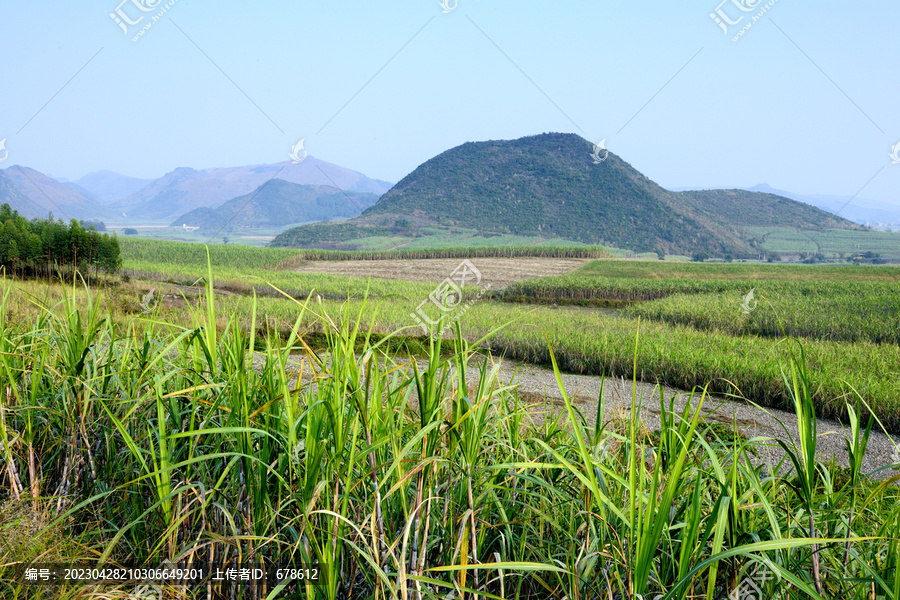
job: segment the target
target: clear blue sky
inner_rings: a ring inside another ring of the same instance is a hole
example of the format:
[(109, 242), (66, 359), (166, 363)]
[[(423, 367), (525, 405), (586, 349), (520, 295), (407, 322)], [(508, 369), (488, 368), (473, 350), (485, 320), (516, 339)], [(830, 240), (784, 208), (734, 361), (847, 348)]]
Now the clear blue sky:
[[(437, 0), (382, 2), (256, 2), (180, 0), (135, 43), (108, 17), (120, 1), (52, 2), (4, 2), (0, 8), (0, 81), (0, 139), (7, 137), (8, 161), (72, 179), (103, 168), (150, 179), (180, 166), (203, 168), (284, 161), (292, 144), (304, 137), (310, 155), (395, 182), (431, 156), (466, 141), (512, 138), (549, 131), (575, 132), (595, 142), (606, 137), (608, 148), (666, 187), (750, 186), (760, 182), (797, 192), (852, 196), (874, 176), (860, 196), (900, 204), (900, 165), (892, 165), (888, 153), (900, 139), (900, 82), (897, 53), (898, 2), (779, 1), (735, 43), (709, 18), (719, 0), (664, 2), (458, 0), (456, 9), (444, 15)], [(732, 19), (757, 12), (743, 13), (729, 0), (721, 8)], [(129, 0), (120, 9), (133, 20), (144, 13), (140, 10)]]

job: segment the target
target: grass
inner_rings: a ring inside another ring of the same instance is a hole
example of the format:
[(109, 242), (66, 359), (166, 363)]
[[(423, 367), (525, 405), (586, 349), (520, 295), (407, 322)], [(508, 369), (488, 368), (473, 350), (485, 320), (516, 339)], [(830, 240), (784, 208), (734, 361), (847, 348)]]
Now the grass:
[[(34, 553), (63, 553), (89, 561), (130, 561), (155, 566), (164, 560), (256, 561), (317, 564), (322, 582), (314, 588), (208, 590), (214, 597), (259, 598), (447, 598), (563, 598), (618, 597), (721, 598), (763, 565), (773, 577), (760, 582), (767, 597), (900, 598), (900, 506), (897, 488), (854, 474), (839, 485), (814, 457), (812, 394), (819, 371), (810, 352), (787, 352), (779, 368), (801, 422), (799, 447), (788, 445), (786, 469), (767, 472), (753, 460), (753, 450), (766, 440), (720, 435), (699, 416), (707, 391), (701, 388), (682, 413), (661, 395), (662, 431), (649, 437), (636, 421), (609, 420), (599, 405), (597, 425), (589, 428), (564, 391), (559, 374), (559, 338), (543, 339), (566, 403), (562, 414), (529, 405), (498, 378), (492, 358), (458, 326), (453, 340), (431, 339), (421, 365), (397, 359), (371, 333), (385, 303), (291, 301), (293, 320), (284, 338), (265, 328), (263, 303), (251, 300), (246, 314), (217, 299), (208, 272), (205, 294), (177, 319), (160, 310), (144, 317), (113, 318), (95, 295), (72, 284), (59, 301), (16, 308), (12, 285), (5, 282), (0, 299), (0, 369), (5, 383), (0, 419), (3, 429), (3, 504), (20, 508), (0, 514), (37, 514)], [(17, 600), (46, 597), (47, 588), (23, 586), (6, 568), (0, 575), (0, 596)], [(644, 326), (630, 330), (630, 351), (637, 357), (652, 335)], [(63, 586), (52, 591), (58, 599), (88, 599), (96, 590)], [(324, 348), (315, 351), (304, 341), (313, 325), (324, 334)], [(169, 590), (169, 597), (208, 597), (205, 588)], [(134, 586), (107, 586), (104, 597), (126, 598)], [(862, 437), (855, 428), (847, 447), (858, 456)], [(21, 559), (7, 542), (1, 564)], [(0, 530), (13, 532), (23, 517), (13, 517)], [(496, 336), (497, 320), (484, 334)]]
[[(469, 339), (477, 339), (501, 323), (514, 322), (514, 326), (504, 329), (490, 339), (490, 349), (506, 357), (537, 364), (551, 365), (547, 341), (556, 349), (558, 363), (567, 372), (597, 375), (631, 376), (636, 370), (640, 379), (687, 390), (708, 384), (711, 391), (724, 394), (737, 394), (766, 406), (791, 409), (790, 394), (781, 377), (781, 366), (786, 358), (782, 340), (752, 336), (738, 337), (718, 332), (701, 331), (689, 326), (650, 322), (642, 323), (643, 341), (636, 354), (632, 345), (638, 319), (610, 317), (594, 311), (569, 311), (538, 307), (525, 311), (514, 305), (480, 302), (465, 312), (462, 329)], [(900, 379), (897, 366), (900, 362), (900, 348), (866, 342), (849, 343), (821, 340), (804, 340), (808, 358), (815, 367), (814, 394), (818, 416), (844, 419), (846, 401), (854, 396), (854, 389), (867, 398), (872, 409), (893, 433), (900, 433)], [(387, 328), (409, 326), (412, 306), (397, 302), (382, 302), (377, 322)]]
[(820, 253), (830, 258), (853, 255), (858, 253), (873, 252), (880, 254), (884, 258), (895, 261), (900, 260), (900, 233), (876, 231), (857, 231), (832, 229), (822, 232), (802, 232), (789, 228), (780, 228), (770, 231), (756, 233), (764, 238), (759, 248), (765, 251), (783, 254)]
[[(504, 299), (522, 302), (564, 303), (624, 306), (631, 305), (624, 315), (737, 336), (744, 335), (778, 337), (786, 335), (823, 340), (897, 344), (900, 340), (900, 269), (893, 267), (811, 267), (804, 265), (713, 264), (680, 264), (657, 262), (594, 261), (572, 274), (520, 282), (506, 289)], [(741, 310), (742, 298), (753, 291), (752, 311)]]
[[(507, 357), (538, 364), (551, 365), (546, 339), (551, 339), (559, 364), (568, 372), (598, 375), (632, 376), (636, 367), (639, 378), (685, 389), (704, 384), (717, 393), (741, 395), (763, 405), (791, 409), (789, 390), (781, 379), (781, 365), (788, 355), (780, 338), (749, 335), (738, 336), (715, 330), (706, 331), (691, 326), (649, 321), (642, 322), (643, 341), (636, 354), (632, 345), (638, 318), (612, 317), (599, 312), (585, 310), (569, 311), (537, 306), (526, 310), (507, 303), (479, 301), (469, 308), (462, 319), (462, 334), (473, 343), (502, 323), (514, 323), (491, 337), (489, 345), (493, 351)], [(854, 342), (808, 339), (804, 341), (808, 360), (814, 367), (814, 396), (819, 417), (846, 418), (845, 406), (856, 390), (867, 399), (872, 410), (892, 433), (900, 433), (900, 378), (897, 371), (900, 355), (896, 345), (859, 341)], [(410, 284), (409, 296), (392, 296), (363, 303), (364, 289), (350, 303), (378, 338), (401, 328), (403, 337), (390, 345), (394, 352), (405, 344), (421, 355), (426, 340), (410, 315), (431, 289), (430, 284), (417, 291), (416, 284)], [(292, 304), (283, 298), (230, 296), (218, 299), (220, 305), (247, 326), (254, 317), (255, 306), (257, 322), (286, 336), (297, 318)], [(123, 326), (140, 313), (139, 293), (114, 287), (104, 294), (104, 305), (114, 323)], [(187, 325), (183, 308), (161, 305), (154, 314), (165, 320)], [(310, 321), (308, 337), (317, 344), (322, 343), (322, 326), (316, 321)], [(26, 287), (18, 293), (17, 307), (27, 303), (27, 294), (37, 295), (37, 287)], [(17, 318), (26, 318), (35, 311), (17, 308)], [(330, 308), (342, 302), (325, 298), (322, 305)], [(761, 305), (753, 315), (768, 309)], [(53, 298), (61, 297), (58, 289)]]
[[(658, 322), (690, 326), (696, 329), (738, 336), (745, 335), (776, 338), (786, 335), (810, 339), (895, 345), (900, 343), (900, 291), (900, 285), (843, 283), (827, 285), (762, 285), (757, 288), (711, 294), (678, 294), (657, 300), (632, 305), (622, 312), (629, 317), (641, 317)], [(754, 310), (747, 312), (741, 309), (743, 297), (750, 289), (754, 289)]]
[[(609, 252), (601, 246), (535, 245), (494, 244), (483, 245), (444, 247), (431, 246), (380, 251), (361, 250), (355, 251), (273, 248), (257, 248), (245, 246), (223, 245), (209, 246), (210, 259), (217, 265), (251, 269), (285, 268), (284, 260), (314, 260), (331, 261), (354, 260), (420, 259), (429, 258), (534, 257), (557, 258), (603, 258), (609, 256)], [(204, 269), (207, 247), (202, 244), (131, 238), (126, 238), (121, 242), (123, 259), (130, 263), (153, 262), (165, 264), (188, 264)]]
[[(814, 398), (819, 416), (846, 419), (845, 405), (855, 389), (869, 399), (871, 409), (893, 433), (900, 432), (900, 351), (897, 346), (900, 325), (900, 268), (889, 267), (674, 263), (669, 261), (593, 261), (571, 275), (534, 280), (510, 286), (502, 298), (528, 301), (633, 304), (614, 318), (591, 311), (564, 311), (480, 301), (470, 309), (463, 323), (465, 336), (474, 341), (499, 323), (518, 322), (491, 339), (492, 349), (509, 357), (541, 364), (551, 363), (541, 331), (551, 336), (564, 369), (578, 373), (629, 376), (635, 367), (629, 341), (640, 317), (644, 322), (645, 342), (636, 357), (639, 377), (684, 389), (707, 384), (717, 393), (739, 393), (760, 404), (790, 409), (789, 393), (779, 374), (784, 357), (779, 339), (785, 335), (804, 338), (810, 361), (816, 367)], [(210, 247), (213, 262), (235, 266), (217, 268), (217, 284), (244, 295), (221, 300), (229, 311), (236, 311), (245, 322), (250, 318), (250, 291), (271, 292), (266, 281), (300, 299), (314, 291), (328, 300), (369, 297), (380, 299), (379, 319), (371, 317), (371, 303), (365, 318), (381, 335), (414, 324), (409, 315), (433, 291), (433, 284), (306, 274), (272, 269), (296, 259), (291, 250)], [(137, 261), (142, 255), (127, 246), (122, 247), (128, 269), (139, 266), (149, 274), (188, 285), (206, 273), (203, 258), (195, 246), (174, 246), (172, 255), (164, 256), (166, 247), (152, 241), (143, 246), (148, 256), (157, 248), (157, 262)], [(286, 331), (293, 322), (293, 309), (280, 298), (259, 298), (260, 320)], [(130, 299), (117, 292), (115, 301), (120, 320), (138, 311), (136, 294)], [(754, 288), (758, 305), (748, 316), (740, 307), (745, 294)], [(418, 335), (422, 332), (407, 328), (406, 335)], [(181, 318), (170, 310), (168, 318)]]
[[(420, 227), (410, 226), (406, 228), (392, 227), (389, 220), (380, 226), (369, 228), (362, 228), (349, 224), (343, 233), (340, 241), (335, 241), (335, 226), (328, 227), (327, 235), (319, 236), (315, 230), (306, 231), (301, 237), (304, 246), (313, 247), (317, 245), (343, 251), (391, 251), (395, 249), (411, 250), (420, 249), (434, 250), (439, 249), (508, 246), (524, 246), (547, 245), (561, 247), (583, 247), (583, 243), (564, 239), (535, 236), (494, 233), (461, 228)], [(296, 243), (297, 239), (279, 240), (275, 244)]]

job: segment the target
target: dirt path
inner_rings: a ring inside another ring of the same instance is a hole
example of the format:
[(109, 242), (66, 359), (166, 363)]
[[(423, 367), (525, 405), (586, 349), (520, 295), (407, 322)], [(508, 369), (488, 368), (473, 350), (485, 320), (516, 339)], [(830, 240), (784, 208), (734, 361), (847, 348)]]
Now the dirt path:
[[(729, 425), (734, 421), (744, 436), (770, 438), (768, 444), (775, 446), (774, 439), (788, 440), (797, 436), (797, 419), (793, 413), (772, 409), (762, 409), (748, 404), (719, 397), (706, 397), (701, 408), (707, 419)], [(606, 421), (617, 416), (627, 417), (630, 413), (633, 386), (631, 381), (593, 376), (563, 374), (562, 379), (567, 394), (591, 426), (596, 422), (597, 401), (602, 387)], [(545, 398), (561, 411), (566, 410), (552, 370), (507, 360), (501, 363), (500, 378), (505, 384), (514, 379), (520, 390), (539, 398)], [(844, 441), (850, 432), (837, 422), (818, 419), (817, 456), (826, 461), (833, 457), (840, 466), (849, 466)], [(900, 441), (900, 436), (892, 438), (873, 428), (863, 463), (863, 472), (868, 473), (900, 460), (893, 456)], [(659, 392), (656, 385), (638, 381), (636, 398), (642, 407), (640, 417), (645, 427), (651, 431), (659, 428)], [(780, 447), (767, 447), (760, 448), (760, 458), (765, 462), (777, 462), (784, 455)], [(665, 399), (676, 396), (676, 408), (680, 411), (691, 396), (683, 391), (664, 387)], [(889, 469), (875, 475), (879, 480), (898, 473)], [(700, 394), (696, 394), (691, 404), (696, 407), (699, 403)], [(473, 376), (478, 371), (474, 365), (470, 367)]]
[[(797, 420), (795, 414), (775, 409), (766, 409), (716, 396), (706, 396), (700, 409), (706, 419), (730, 426), (733, 422), (746, 438), (758, 438), (759, 463), (777, 464), (785, 454), (775, 440), (797, 441)], [(596, 423), (597, 401), (602, 390), (604, 405), (604, 423), (614, 419), (629, 419), (634, 385), (628, 380), (562, 373), (563, 384), (567, 394), (590, 428)], [(565, 413), (565, 405), (552, 370), (516, 361), (495, 359), (500, 365), (498, 377), (503, 386), (515, 383), (523, 400), (534, 407), (533, 414), (543, 413), (547, 404), (556, 413)], [(871, 434), (861, 470), (877, 479), (885, 479), (900, 472), (890, 469), (876, 470), (900, 461), (895, 455), (900, 444), (900, 436), (888, 436), (875, 428)], [(845, 440), (850, 433), (840, 424), (831, 420), (818, 419), (817, 457), (825, 463), (833, 458), (841, 466), (848, 467)], [(638, 382), (635, 390), (642, 425), (649, 432), (660, 428), (659, 389), (655, 384)], [(701, 393), (692, 396), (684, 391), (662, 386), (666, 402), (675, 395), (675, 407), (679, 414), (689, 399), (694, 407), (700, 405)], [(470, 363), (467, 373), (468, 380), (477, 382), (480, 360)], [(417, 363), (421, 372), (427, 368), (426, 361), (421, 360)], [(297, 354), (293, 359), (302, 362), (303, 358)]]
[[(780, 439), (787, 442), (797, 435), (797, 420), (793, 413), (772, 409), (762, 409), (748, 404), (719, 397), (710, 397), (704, 400), (702, 410), (708, 419), (729, 425), (734, 422), (745, 436), (767, 438), (773, 447), (760, 449), (760, 459), (769, 462), (777, 462), (784, 455), (773, 440)], [(630, 381), (586, 375), (562, 374), (567, 393), (592, 427), (596, 419), (597, 401), (602, 386), (606, 420), (616, 417), (628, 417), (631, 405), (632, 385)], [(535, 365), (505, 360), (501, 362), (500, 378), (505, 385), (513, 381), (529, 400), (546, 400), (560, 411), (564, 411), (564, 404), (552, 371)], [(457, 259), (323, 262), (310, 264), (332, 267), (365, 268), (370, 275), (375, 276), (376, 267), (389, 271), (409, 262), (409, 269), (396, 277), (406, 279), (417, 274), (425, 280), (446, 268), (448, 273), (459, 264)], [(558, 269), (572, 269), (586, 261), (579, 259), (535, 259), (539, 266), (529, 267), (530, 259), (479, 259), (478, 266), (486, 265), (482, 275), (485, 279), (496, 269), (498, 276), (492, 281), (510, 283), (515, 276), (523, 278), (541, 268), (544, 274), (554, 263)], [(848, 466), (845, 445), (845, 428), (837, 422), (818, 419), (818, 457), (826, 461), (834, 457), (839, 465)], [(863, 471), (868, 473), (892, 463), (900, 462), (900, 456), (895, 454), (900, 443), (900, 436), (890, 437), (879, 431), (873, 430), (863, 463)], [(659, 391), (655, 384), (638, 382), (636, 396), (643, 407), (640, 416), (645, 427), (651, 431), (659, 428)], [(202, 288), (168, 285), (161, 288), (163, 304), (177, 304), (185, 302), (178, 294), (194, 297), (202, 293)], [(676, 409), (680, 411), (691, 396), (683, 391), (663, 386), (666, 400), (676, 395)], [(882, 479), (898, 472), (886, 469), (875, 475)], [(698, 393), (693, 400), (694, 407), (700, 402)], [(423, 262), (433, 263), (430, 267), (421, 268)], [(472, 378), (478, 369), (471, 365)]]
[[(449, 277), (463, 260), (458, 258), (449, 259), (402, 259), (346, 261), (307, 261), (293, 268), (297, 272), (331, 274), (345, 276), (422, 281), (438, 283)], [(497, 290), (515, 282), (531, 278), (566, 274), (587, 263), (591, 259), (525, 258), (474, 258), (469, 260), (480, 272), (482, 277), (481, 285), (492, 284), (492, 289)]]

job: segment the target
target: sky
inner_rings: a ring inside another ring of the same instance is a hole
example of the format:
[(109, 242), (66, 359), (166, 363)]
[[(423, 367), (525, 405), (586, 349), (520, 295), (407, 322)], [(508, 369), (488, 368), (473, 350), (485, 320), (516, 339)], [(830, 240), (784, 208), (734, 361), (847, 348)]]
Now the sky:
[(156, 178), (178, 167), (207, 168), (281, 162), (301, 138), (310, 155), (393, 183), (436, 154), (467, 141), (516, 138), (550, 131), (576, 133), (595, 143), (605, 138), (607, 148), (665, 187), (747, 187), (762, 183), (797, 193), (870, 198), (900, 207), (900, 167), (888, 156), (900, 139), (900, 83), (896, 53), (900, 3), (890, 0), (856, 3), (822, 0), (812, 5), (791, 0), (688, 0), (673, 2), (446, 0), (375, 2), (124, 0), (20, 2), (0, 0), (0, 140), (6, 138), (6, 167), (17, 163), (72, 181), (102, 168), (141, 178)]

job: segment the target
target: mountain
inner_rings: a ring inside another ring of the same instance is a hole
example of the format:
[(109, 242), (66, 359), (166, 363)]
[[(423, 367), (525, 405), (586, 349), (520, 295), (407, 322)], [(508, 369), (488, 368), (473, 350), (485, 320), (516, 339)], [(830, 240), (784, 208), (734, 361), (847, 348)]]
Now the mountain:
[(200, 170), (188, 168), (178, 168), (153, 182), (113, 205), (117, 213), (126, 212), (129, 217), (167, 222), (177, 217), (198, 208), (215, 208), (236, 197), (249, 194), (267, 182), (276, 178), (295, 184), (334, 187), (350, 193), (369, 193), (379, 195), (391, 188), (391, 183), (369, 178), (362, 174), (309, 156), (299, 164), (288, 162), (274, 164)]
[(37, 217), (46, 216), (46, 212), (39, 206), (33, 202), (21, 192), (7, 175), (5, 170), (0, 170), (0, 204), (8, 204), (21, 215), (29, 219)]
[(744, 227), (775, 226), (822, 230), (829, 228), (863, 229), (857, 225), (813, 207), (774, 195), (736, 190), (710, 190), (702, 192), (670, 192), (657, 185), (612, 152), (597, 165), (590, 155), (594, 145), (575, 134), (548, 133), (509, 141), (468, 142), (429, 159), (393, 187), (359, 217), (342, 224), (315, 224), (285, 231), (273, 240), (272, 246), (329, 245), (355, 238), (391, 235), (408, 228), (466, 228), (488, 233), (563, 239), (586, 243), (610, 245), (641, 252), (656, 251), (668, 254), (757, 255), (759, 240), (745, 233)]
[(33, 169), (15, 165), (0, 171), (0, 177), (4, 184), (0, 186), (0, 203), (6, 202), (26, 218), (45, 217), (51, 212), (57, 218), (67, 219), (71, 218), (92, 220), (105, 218), (106, 211), (96, 200), (68, 184), (60, 182)]
[(864, 198), (852, 198), (843, 196), (825, 195), (803, 195), (773, 188), (767, 184), (761, 184), (748, 189), (748, 190), (775, 194), (814, 206), (831, 213), (839, 213), (843, 217), (860, 224), (871, 225), (883, 224), (894, 225), (900, 224), (900, 204), (892, 204)]
[(234, 198), (215, 208), (200, 207), (175, 218), (172, 226), (188, 225), (215, 232), (227, 227), (227, 231), (282, 227), (287, 224), (355, 217), (378, 200), (378, 195), (369, 193), (342, 192), (336, 188), (328, 186), (302, 185), (278, 179), (274, 179), (265, 183), (250, 194)]
[(775, 194), (735, 189), (728, 190), (700, 190), (677, 192), (671, 192), (674, 196), (692, 207), (696, 213), (723, 226), (736, 227), (791, 227), (810, 230), (839, 229), (863, 229), (859, 225), (841, 217), (800, 202)]
[(152, 179), (142, 179), (126, 176), (109, 170), (102, 170), (86, 175), (74, 182), (65, 182), (75, 184), (102, 203), (107, 204), (124, 198), (135, 193), (152, 182)]

